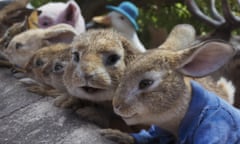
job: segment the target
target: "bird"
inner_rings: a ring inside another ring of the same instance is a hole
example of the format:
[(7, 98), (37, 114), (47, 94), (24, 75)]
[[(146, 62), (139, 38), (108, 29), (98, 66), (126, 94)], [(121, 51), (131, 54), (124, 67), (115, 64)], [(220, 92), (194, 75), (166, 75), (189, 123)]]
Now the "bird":
[(136, 21), (139, 14), (138, 7), (137, 9), (136, 5), (131, 2), (127, 1), (122, 1), (118, 6), (108, 5), (107, 4), (106, 8), (111, 11), (106, 15), (100, 16), (96, 16), (92, 18), (92, 21), (96, 23), (99, 23), (104, 25), (108, 25), (110, 26), (121, 34), (125, 37), (130, 41), (132, 42), (132, 44), (142, 52), (145, 52), (146, 50), (144, 46), (139, 39), (137, 32), (139, 29), (139, 27)]

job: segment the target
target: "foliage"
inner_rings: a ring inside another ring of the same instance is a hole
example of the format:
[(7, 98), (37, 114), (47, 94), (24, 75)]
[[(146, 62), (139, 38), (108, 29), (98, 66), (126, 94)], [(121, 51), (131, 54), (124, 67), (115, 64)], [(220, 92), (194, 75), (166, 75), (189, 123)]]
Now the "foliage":
[(52, 2), (59, 2), (60, 1), (65, 2), (68, 0), (32, 0), (30, 1), (31, 3), (34, 7), (38, 7), (51, 1)]
[[(196, 29), (198, 34), (203, 34), (207, 33), (213, 29), (209, 27), (202, 22), (193, 17), (192, 16), (183, 2), (185, 0), (163, 0), (159, 1), (153, 0), (131, 0), (139, 7), (140, 15), (138, 19), (138, 22), (141, 28), (139, 32), (140, 38), (147, 47), (149, 44), (150, 39), (149, 34), (148, 27), (163, 28), (164, 28), (169, 32), (172, 28), (174, 26), (177, 24), (182, 23), (188, 23), (193, 25)], [(196, 0), (196, 1), (200, 8), (206, 15), (210, 16), (209, 7), (209, 0)], [(239, 10), (239, 5), (236, 4), (236, 0), (228, 0), (235, 15), (240, 15)], [(68, 1), (66, 0), (32, 0), (31, 3), (35, 6), (37, 7), (48, 2), (49, 1)], [(82, 6), (83, 3), (94, 3), (97, 1), (91, 0), (93, 1), (87, 0), (75, 0)], [(117, 4), (121, 2), (121, 0), (105, 0), (106, 5), (107, 4)], [(217, 9), (221, 14), (222, 12), (222, 8), (221, 1), (216, 1), (216, 5)], [(99, 14), (103, 13), (100, 10), (99, 12), (94, 12)], [(236, 30), (234, 33), (238, 33)], [(98, 11), (98, 9), (96, 9), (96, 11)]]

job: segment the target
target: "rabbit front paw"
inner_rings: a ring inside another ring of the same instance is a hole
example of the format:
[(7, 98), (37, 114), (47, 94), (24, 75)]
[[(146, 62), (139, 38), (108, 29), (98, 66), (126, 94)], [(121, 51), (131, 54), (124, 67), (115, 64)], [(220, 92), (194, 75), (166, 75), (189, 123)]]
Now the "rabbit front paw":
[(68, 98), (70, 97), (66, 95), (62, 95), (58, 97), (57, 97), (54, 102), (54, 105), (61, 108), (72, 108), (70, 107), (74, 104), (73, 103), (72, 99)]
[(68, 108), (77, 109), (78, 107), (82, 107), (83, 104), (82, 104), (81, 100), (80, 100), (77, 98), (67, 95), (63, 94), (65, 95), (61, 95), (56, 98), (54, 102), (54, 105), (61, 108)]
[(134, 138), (128, 134), (126, 133), (124, 133), (118, 130), (110, 129), (102, 129), (100, 130), (99, 131), (100, 135), (111, 141), (116, 142), (118, 144), (134, 144)]
[(47, 87), (44, 87), (40, 85), (34, 85), (27, 87), (27, 91), (32, 92), (30, 93), (35, 93), (39, 95), (44, 96), (57, 97), (59, 94), (60, 96), (59, 92), (55, 89)]

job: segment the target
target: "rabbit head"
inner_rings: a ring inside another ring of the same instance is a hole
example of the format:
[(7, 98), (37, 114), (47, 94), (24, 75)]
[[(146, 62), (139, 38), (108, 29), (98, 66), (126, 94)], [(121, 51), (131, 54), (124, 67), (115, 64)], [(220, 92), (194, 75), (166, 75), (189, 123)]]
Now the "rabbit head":
[(217, 70), (234, 55), (234, 49), (228, 44), (218, 41), (210, 41), (186, 47), (187, 46), (182, 39), (186, 39), (184, 36), (174, 41), (170, 40), (176, 35), (170, 35), (164, 44), (160, 46), (160, 49), (153, 49), (137, 56), (129, 63), (113, 98), (113, 105), (115, 113), (121, 116), (129, 125), (136, 124), (156, 124), (164, 128), (168, 129), (168, 126), (177, 123), (176, 121), (181, 121), (186, 111), (191, 99), (191, 90), (190, 81), (185, 78), (188, 77), (203, 77)]
[(65, 68), (68, 63), (70, 59), (70, 45), (62, 43), (57, 44), (53, 45), (37, 50), (36, 52), (31, 58), (29, 62), (26, 64), (25, 69), (29, 76), (34, 79), (43, 84), (48, 85), (57, 89), (61, 91), (66, 91), (65, 86), (64, 86), (62, 77), (65, 70)]
[(10, 42), (8, 46), (4, 52), (3, 52), (11, 63), (20, 67), (23, 67), (35, 52), (42, 47), (61, 42), (66, 43), (70, 43), (73, 39), (73, 37), (77, 34), (74, 29), (70, 25), (64, 24), (60, 24), (48, 28), (46, 29), (33, 29), (19, 34), (14, 37)]
[(115, 89), (118, 84), (119, 80), (122, 75), (128, 61), (136, 53), (140, 52), (133, 47), (132, 47), (130, 43), (123, 37), (119, 34), (111, 30), (92, 30), (81, 34), (75, 38), (72, 44), (72, 51), (71, 49), (72, 57), (70, 62), (67, 66), (66, 70), (64, 74), (64, 84), (66, 85), (68, 92), (72, 95), (80, 98), (89, 100), (94, 101), (101, 101), (112, 100), (113, 93)]

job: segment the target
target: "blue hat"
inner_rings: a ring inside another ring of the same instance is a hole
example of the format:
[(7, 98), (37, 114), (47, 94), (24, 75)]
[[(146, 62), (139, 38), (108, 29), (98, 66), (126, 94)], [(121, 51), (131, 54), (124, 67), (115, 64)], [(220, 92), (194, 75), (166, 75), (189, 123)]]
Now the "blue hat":
[(120, 3), (118, 7), (110, 5), (106, 6), (107, 9), (121, 13), (123, 15), (128, 18), (128, 19), (134, 27), (136, 31), (137, 30), (139, 29), (137, 22), (136, 21), (136, 20), (139, 14), (138, 12), (138, 8), (132, 3), (127, 1), (123, 1), (125, 2)]

